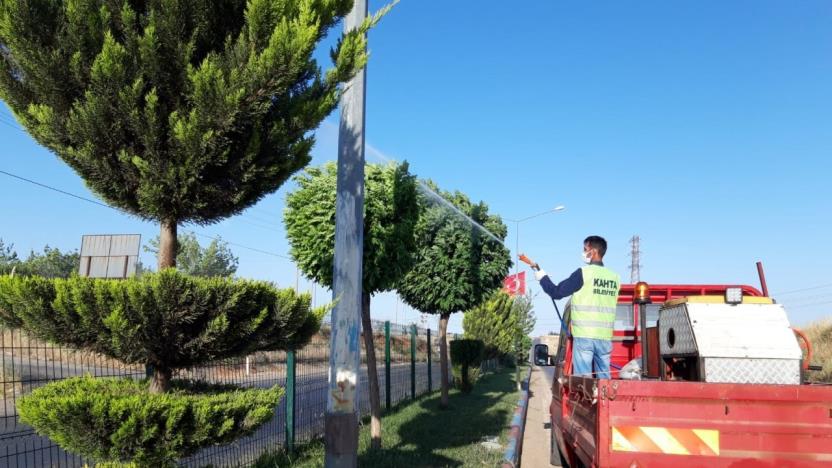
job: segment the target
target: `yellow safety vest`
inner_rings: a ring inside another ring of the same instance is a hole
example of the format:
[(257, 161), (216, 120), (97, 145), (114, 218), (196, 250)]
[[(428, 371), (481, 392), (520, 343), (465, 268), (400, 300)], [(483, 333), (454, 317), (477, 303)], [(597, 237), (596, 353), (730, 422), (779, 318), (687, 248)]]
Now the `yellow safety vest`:
[(610, 340), (612, 337), (618, 296), (620, 288), (620, 278), (618, 274), (607, 268), (597, 265), (582, 266), (583, 287), (571, 296), (571, 316), (572, 336), (579, 338), (586, 338)]

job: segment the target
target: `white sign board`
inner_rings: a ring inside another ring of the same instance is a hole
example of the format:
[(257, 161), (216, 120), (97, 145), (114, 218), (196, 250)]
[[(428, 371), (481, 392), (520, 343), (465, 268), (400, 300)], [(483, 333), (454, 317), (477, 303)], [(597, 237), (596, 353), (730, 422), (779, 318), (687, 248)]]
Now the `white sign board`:
[(79, 275), (83, 277), (121, 279), (134, 276), (137, 267), (141, 236), (137, 234), (129, 235), (83, 235), (80, 256)]

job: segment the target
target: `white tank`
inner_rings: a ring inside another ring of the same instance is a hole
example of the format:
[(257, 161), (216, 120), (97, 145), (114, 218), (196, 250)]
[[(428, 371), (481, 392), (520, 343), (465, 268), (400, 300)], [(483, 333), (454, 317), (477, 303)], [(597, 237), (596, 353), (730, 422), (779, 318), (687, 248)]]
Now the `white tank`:
[(770, 303), (744, 303), (735, 305), (712, 302), (696, 302), (692, 299), (670, 302), (660, 309), (659, 320), (660, 352), (663, 357), (694, 358), (699, 370), (699, 380), (706, 382), (764, 384), (800, 384), (802, 352), (782, 305)]

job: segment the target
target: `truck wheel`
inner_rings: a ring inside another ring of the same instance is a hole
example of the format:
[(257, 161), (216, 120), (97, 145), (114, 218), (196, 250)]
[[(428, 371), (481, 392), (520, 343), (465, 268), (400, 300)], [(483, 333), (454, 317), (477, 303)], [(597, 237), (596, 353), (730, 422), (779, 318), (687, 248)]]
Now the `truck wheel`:
[(554, 433), (555, 429), (553, 425), (550, 429), (550, 465), (557, 467), (568, 467), (569, 466), (567, 462), (561, 453)]

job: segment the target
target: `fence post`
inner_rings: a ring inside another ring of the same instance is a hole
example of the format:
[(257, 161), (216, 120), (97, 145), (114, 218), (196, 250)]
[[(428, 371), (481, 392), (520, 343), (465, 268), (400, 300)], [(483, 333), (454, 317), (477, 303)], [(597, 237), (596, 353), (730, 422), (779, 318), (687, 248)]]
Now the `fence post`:
[(411, 327), (411, 397), (414, 401), (416, 397), (416, 380), (415, 382), (416, 374), (416, 345), (417, 331), (416, 324), (412, 324)]
[(391, 360), (390, 337), (390, 321), (385, 321), (385, 384), (386, 410), (389, 411), (391, 406)]
[(288, 351), (286, 363), (286, 380), (285, 384), (286, 390), (285, 432), (286, 438), (286, 447), (289, 454), (293, 454), (295, 439), (295, 416), (296, 370), (295, 351)]
[(428, 393), (432, 393), (432, 370), (431, 361), (432, 361), (431, 357), (432, 351), (431, 334), (431, 330), (429, 327), (427, 330), (427, 366), (428, 388)]

